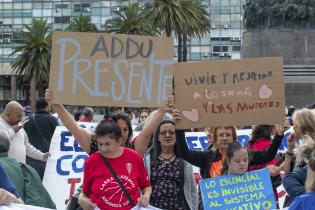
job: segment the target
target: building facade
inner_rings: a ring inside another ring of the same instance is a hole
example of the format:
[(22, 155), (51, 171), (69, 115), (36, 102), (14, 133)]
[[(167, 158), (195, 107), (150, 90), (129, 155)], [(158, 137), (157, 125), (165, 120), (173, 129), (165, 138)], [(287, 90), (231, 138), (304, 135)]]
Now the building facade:
[[(10, 55), (13, 47), (17, 46), (19, 41), (23, 39), (23, 25), (31, 23), (32, 18), (42, 18), (47, 19), (48, 23), (53, 23), (53, 30), (64, 30), (70, 23), (73, 18), (81, 15), (90, 16), (92, 21), (100, 30), (104, 30), (105, 21), (115, 16), (115, 11), (119, 11), (122, 6), (127, 5), (132, 2), (138, 2), (143, 5), (146, 1), (142, 0), (135, 0), (131, 1), (125, 0), (103, 0), (99, 1), (93, 0), (0, 0), (0, 112), (8, 101), (12, 99), (21, 102), (24, 106), (29, 105), (28, 99), (29, 93), (29, 81), (24, 81), (21, 76), (16, 76), (10, 67), (10, 63), (15, 57)], [(211, 30), (209, 34), (201, 38), (190, 38), (187, 43), (188, 49), (188, 61), (209, 60), (236, 59), (240, 58), (242, 28), (242, 5), (244, 0), (202, 0), (202, 4), (206, 6), (208, 11), (211, 24)], [(177, 59), (177, 53), (176, 38), (174, 38), (174, 59)]]

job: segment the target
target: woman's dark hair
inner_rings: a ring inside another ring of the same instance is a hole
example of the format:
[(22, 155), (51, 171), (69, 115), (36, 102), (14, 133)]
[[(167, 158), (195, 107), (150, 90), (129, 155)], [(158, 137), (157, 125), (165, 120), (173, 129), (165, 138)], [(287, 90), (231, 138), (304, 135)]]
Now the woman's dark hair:
[[(167, 124), (173, 124), (171, 125), (175, 126), (174, 122), (170, 120), (163, 120), (159, 125), (156, 131), (155, 132), (153, 139), (152, 146), (150, 147), (151, 161), (156, 161), (158, 158), (161, 152), (161, 145), (159, 139), (160, 133), (160, 129), (162, 125)], [(173, 149), (175, 155), (178, 156), (179, 156), (179, 154), (176, 148), (176, 142)]]
[(118, 141), (122, 136), (121, 130), (119, 126), (115, 123), (106, 121), (101, 121), (97, 126), (95, 130), (95, 134), (96, 138), (110, 134), (114, 135), (115, 140)]
[(108, 116), (107, 116), (106, 120), (109, 121), (115, 121), (113, 122), (117, 123), (119, 119), (120, 119), (126, 122), (128, 129), (129, 133), (128, 131), (128, 136), (126, 142), (126, 146), (128, 147), (132, 147), (132, 145), (130, 145), (130, 140), (131, 140), (133, 136), (133, 132), (131, 124), (127, 114), (123, 112), (116, 112), (118, 113), (114, 113)]
[(250, 144), (254, 144), (257, 140), (263, 138), (271, 140), (272, 129), (274, 128), (274, 125), (258, 125), (256, 126), (255, 126), (252, 132), (250, 141), (249, 142)]
[(36, 110), (39, 111), (44, 110), (48, 105), (48, 101), (47, 103), (45, 99), (39, 99), (36, 103)]
[(74, 113), (74, 117), (75, 121), (79, 121), (82, 114), (82, 113), (78, 111)]
[[(234, 154), (234, 152), (240, 149), (245, 149), (247, 151), (248, 155), (249, 158), (249, 152), (243, 144), (237, 141), (233, 141), (235, 142), (230, 143), (227, 148), (226, 151), (225, 155), (225, 159), (223, 165), (221, 173), (222, 175), (227, 173), (228, 171), (228, 164), (227, 162), (231, 160), (233, 158)], [(248, 165), (249, 163), (251, 161), (248, 161)]]
[(148, 114), (149, 116), (150, 112), (148, 109), (141, 109), (139, 113), (139, 118), (143, 112), (149, 113)]

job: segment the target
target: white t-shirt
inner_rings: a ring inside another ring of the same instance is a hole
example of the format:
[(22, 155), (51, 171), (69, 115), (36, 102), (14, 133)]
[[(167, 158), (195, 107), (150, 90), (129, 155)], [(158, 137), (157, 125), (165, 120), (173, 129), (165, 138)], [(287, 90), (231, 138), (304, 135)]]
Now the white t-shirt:
[(0, 118), (0, 130), (4, 131), (8, 136), (10, 141), (10, 148), (8, 152), (8, 156), (13, 158), (22, 163), (26, 163), (26, 155), (32, 158), (39, 160), (43, 160), (43, 157), (44, 153), (43, 153), (34, 147), (29, 143), (28, 137), (23, 127), (16, 133), (15, 132), (9, 124), (1, 117)]

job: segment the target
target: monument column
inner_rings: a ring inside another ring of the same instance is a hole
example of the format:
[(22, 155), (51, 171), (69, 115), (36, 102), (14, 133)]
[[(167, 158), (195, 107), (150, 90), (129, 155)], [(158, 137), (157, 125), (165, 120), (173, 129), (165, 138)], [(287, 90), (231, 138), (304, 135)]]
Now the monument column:
[(315, 101), (315, 76), (315, 11), (315, 0), (294, 1), (284, 0), (271, 1), (263, 0), (246, 0), (244, 7), (244, 15), (243, 20), (245, 29), (242, 38), (241, 58), (272, 57), (283, 57), (284, 65), (284, 73), (286, 105), (293, 105), (297, 107), (302, 107), (308, 104), (313, 104)]

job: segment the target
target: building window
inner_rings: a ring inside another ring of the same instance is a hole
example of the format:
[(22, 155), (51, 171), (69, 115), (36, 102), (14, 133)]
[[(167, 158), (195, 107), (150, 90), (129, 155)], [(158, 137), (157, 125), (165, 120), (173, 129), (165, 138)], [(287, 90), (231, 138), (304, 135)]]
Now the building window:
[(232, 51), (240, 51), (241, 50), (241, 46), (232, 46)]
[(22, 3), (14, 3), (13, 6), (14, 9), (22, 9)]
[(54, 17), (54, 23), (70, 23), (70, 16), (64, 16), (62, 17)]
[(221, 46), (213, 46), (212, 52), (221, 52)]
[(213, 46), (212, 48), (212, 52), (229, 52), (229, 46)]

